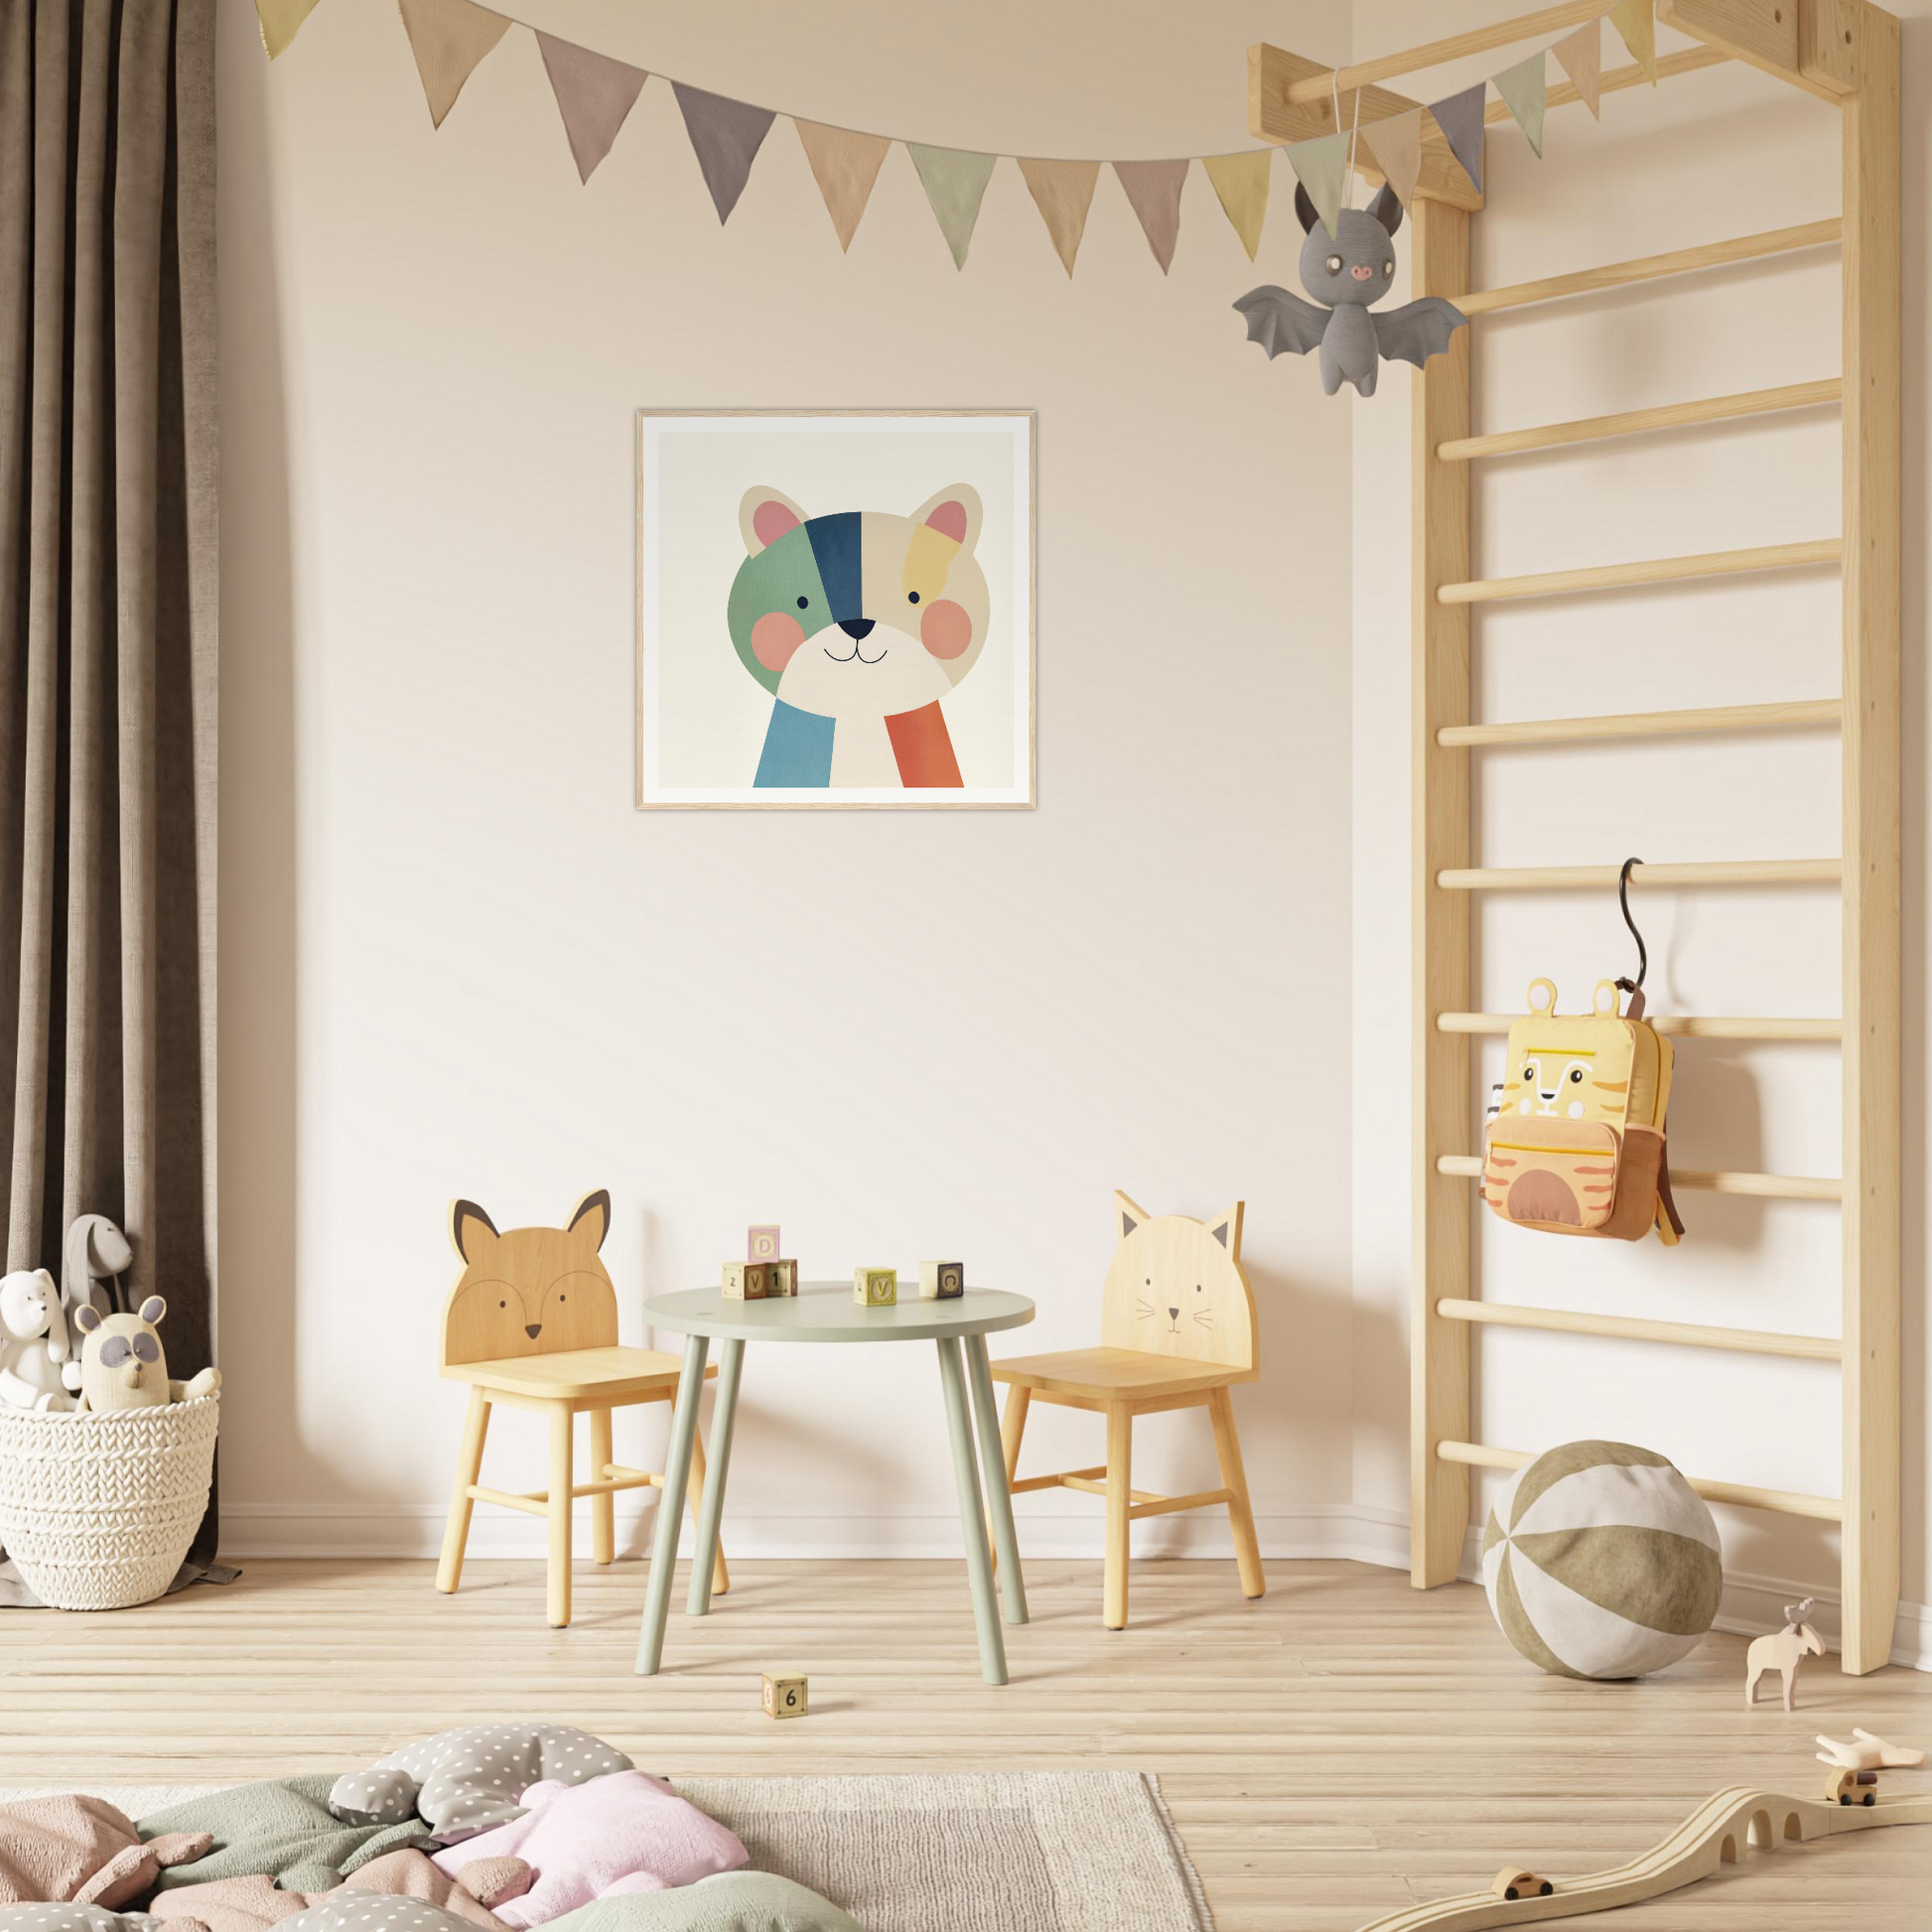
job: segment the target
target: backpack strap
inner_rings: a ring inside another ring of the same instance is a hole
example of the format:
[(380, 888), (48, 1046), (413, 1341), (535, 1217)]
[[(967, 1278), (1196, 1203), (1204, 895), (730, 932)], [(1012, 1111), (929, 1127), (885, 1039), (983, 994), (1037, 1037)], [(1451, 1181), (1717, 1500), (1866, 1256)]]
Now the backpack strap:
[(1685, 1232), (1684, 1225), (1674, 1203), (1668, 1165), (1668, 1147), (1667, 1141), (1661, 1151), (1657, 1180), (1658, 1201), (1675, 1237), (1681, 1240)]

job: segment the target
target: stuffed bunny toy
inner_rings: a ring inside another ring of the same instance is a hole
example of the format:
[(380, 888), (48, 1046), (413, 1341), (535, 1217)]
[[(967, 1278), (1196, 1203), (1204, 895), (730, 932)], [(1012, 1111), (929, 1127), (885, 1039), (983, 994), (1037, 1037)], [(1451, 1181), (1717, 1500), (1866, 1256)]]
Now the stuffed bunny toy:
[(141, 1408), (194, 1399), (220, 1387), (219, 1370), (208, 1367), (187, 1382), (169, 1380), (165, 1353), (155, 1327), (166, 1314), (165, 1299), (155, 1294), (144, 1299), (136, 1313), (103, 1316), (89, 1304), (75, 1311), (75, 1325), (85, 1337), (80, 1368), (81, 1409), (97, 1412)]
[(71, 1342), (58, 1288), (46, 1269), (20, 1270), (0, 1278), (0, 1403), (24, 1410), (70, 1410), (75, 1406), (68, 1391), (79, 1387), (79, 1370), (70, 1359)]
[(63, 1248), (62, 1298), (70, 1319), (74, 1311), (91, 1302), (108, 1313), (129, 1312), (126, 1276), (132, 1265), (132, 1249), (125, 1235), (110, 1219), (97, 1213), (77, 1216), (69, 1226)]

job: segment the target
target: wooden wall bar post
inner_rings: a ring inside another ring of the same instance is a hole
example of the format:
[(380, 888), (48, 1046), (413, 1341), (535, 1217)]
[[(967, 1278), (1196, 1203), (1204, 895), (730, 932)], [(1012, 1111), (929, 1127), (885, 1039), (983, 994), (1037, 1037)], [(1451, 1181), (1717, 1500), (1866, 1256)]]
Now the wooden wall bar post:
[(1863, 6), (1859, 90), (1843, 99), (1844, 506), (1843, 1295), (1844, 1378), (1843, 1669), (1863, 1675), (1888, 1661), (1899, 1590), (1900, 1418), (1900, 1008), (1899, 479), (1900, 144), (1898, 20), (1874, 7)]
[[(1470, 331), (1463, 330), (1413, 378), (1413, 734), (1412, 770), (1414, 1149), (1411, 1356), (1412, 1585), (1427, 1588), (1456, 1578), (1469, 1515), (1469, 1470), (1437, 1456), (1437, 1444), (1470, 1436), (1470, 1341), (1468, 1324), (1442, 1317), (1435, 1305), (1470, 1294), (1471, 1186), (1438, 1171), (1438, 1156), (1460, 1151), (1470, 1133), (1468, 1036), (1439, 1032), (1434, 1015), (1470, 1006), (1470, 895), (1442, 890), (1438, 874), (1470, 864), (1469, 752), (1438, 743), (1438, 730), (1471, 721), (1470, 608), (1439, 601), (1440, 585), (1465, 580), (1470, 566), (1470, 465), (1442, 461), (1439, 446), (1470, 433)], [(1465, 210), (1418, 195), (1413, 206), (1413, 293), (1457, 297), (1469, 288), (1470, 214)]]

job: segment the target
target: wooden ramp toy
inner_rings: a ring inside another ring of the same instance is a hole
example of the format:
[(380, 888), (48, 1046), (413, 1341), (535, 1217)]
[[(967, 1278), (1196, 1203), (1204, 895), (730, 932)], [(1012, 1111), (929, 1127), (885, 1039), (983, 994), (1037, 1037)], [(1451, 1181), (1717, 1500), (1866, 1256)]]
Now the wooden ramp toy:
[(1874, 1803), (1792, 1796), (1750, 1786), (1736, 1786), (1715, 1793), (1680, 1829), (1650, 1853), (1624, 1865), (1575, 1878), (1555, 1878), (1548, 1894), (1502, 1896), (1503, 1873), (1493, 1887), (1400, 1910), (1362, 1927), (1362, 1932), (1477, 1932), (1598, 1912), (1643, 1901), (1714, 1875), (1722, 1863), (1736, 1863), (1741, 1846), (1770, 1851), (1782, 1840), (1809, 1840), (1888, 1825), (1932, 1824), (1932, 1792), (1878, 1795)]

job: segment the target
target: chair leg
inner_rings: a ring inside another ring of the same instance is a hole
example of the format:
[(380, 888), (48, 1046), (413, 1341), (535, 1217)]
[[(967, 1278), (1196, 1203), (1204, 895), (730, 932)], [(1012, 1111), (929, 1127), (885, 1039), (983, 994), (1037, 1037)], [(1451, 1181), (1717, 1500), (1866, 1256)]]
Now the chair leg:
[(547, 1494), (548, 1548), (547, 1579), (547, 1622), (553, 1627), (567, 1627), (571, 1619), (571, 1546), (574, 1479), (572, 1469), (574, 1416), (568, 1401), (551, 1405), (549, 1483)]
[(1123, 1404), (1113, 1404), (1106, 1411), (1107, 1472), (1104, 1594), (1104, 1623), (1111, 1630), (1125, 1629), (1128, 1617), (1129, 1511), (1131, 1504), (1131, 1451), (1132, 1412)]
[(474, 1504), (468, 1490), (479, 1479), (489, 1416), (490, 1402), (483, 1389), (473, 1384), (436, 1582), (437, 1590), (451, 1594), (458, 1588)]
[(1262, 1597), (1266, 1587), (1229, 1389), (1223, 1386), (1210, 1392), (1209, 1405), (1222, 1484), (1230, 1492), (1229, 1511), (1241, 1588), (1246, 1598)]
[[(600, 1481), (608, 1478), (613, 1460), (613, 1414), (609, 1408), (589, 1412), (591, 1480)], [(595, 1563), (607, 1567), (615, 1561), (615, 1503), (613, 1493), (607, 1490), (593, 1496), (593, 1550)]]
[[(1021, 1385), (1009, 1385), (1001, 1426), (1002, 1447), (1009, 1488), (1016, 1476), (1024, 1432), (1032, 1400), (1033, 1390)], [(998, 1567), (997, 1546), (993, 1558), (996, 1575)]]
[[(702, 1435), (700, 1430), (693, 1438), (691, 1470), (687, 1486), (688, 1505), (695, 1525), (699, 1517), (703, 1492), (708, 1473)], [(721, 1530), (713, 1570), (712, 1595), (728, 1594), (730, 1583)]]

